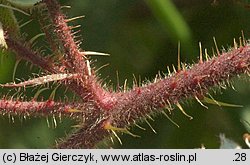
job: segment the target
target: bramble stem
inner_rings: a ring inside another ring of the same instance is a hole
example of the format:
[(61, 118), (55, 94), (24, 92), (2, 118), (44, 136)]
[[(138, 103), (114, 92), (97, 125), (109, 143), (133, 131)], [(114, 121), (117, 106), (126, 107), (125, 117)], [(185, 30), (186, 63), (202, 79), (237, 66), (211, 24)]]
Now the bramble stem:
[(181, 101), (190, 98), (195, 98), (202, 100), (207, 93), (210, 88), (223, 83), (228, 82), (229, 79), (240, 74), (245, 73), (249, 74), (250, 70), (250, 46), (246, 44), (246, 46), (236, 49), (213, 58), (206, 61), (195, 64), (192, 68), (188, 69), (184, 69), (179, 71), (170, 77), (164, 79), (160, 79), (156, 82), (143, 87), (139, 87), (125, 93), (116, 93), (114, 97), (117, 98), (116, 104), (112, 110), (112, 115), (110, 120), (113, 121), (113, 125), (119, 127), (124, 127), (132, 122), (151, 114), (157, 112), (162, 111), (162, 108), (167, 108), (172, 111), (171, 106), (177, 104)]
[[(83, 54), (78, 46), (63, 14), (61, 13), (59, 3), (55, 0), (43, 0), (47, 7), (56, 37), (59, 41), (58, 45), (50, 45), (51, 48), (55, 48), (56, 51), (65, 52), (62, 60), (55, 64), (51, 59), (46, 59), (36, 52), (31, 50), (31, 47), (26, 47), (19, 41), (11, 38), (6, 35), (6, 42), (9, 48), (13, 50), (23, 58), (53, 74), (37, 78), (32, 80), (17, 84), (10, 84), (0, 85), (3, 87), (22, 87), (26, 85), (39, 85), (53, 81), (62, 81), (67, 80), (64, 85), (72, 90), (82, 98), (79, 102), (71, 101), (66, 103), (49, 100), (41, 102), (33, 100), (31, 101), (22, 101), (18, 98), (14, 99), (6, 97), (0, 100), (0, 113), (3, 114), (7, 113), (13, 115), (30, 115), (35, 116), (42, 115), (67, 115), (71, 117), (79, 119), (79, 128), (64, 141), (62, 141), (55, 147), (62, 148), (93, 148), (98, 143), (110, 135), (110, 132), (118, 131), (122, 131), (126, 132), (128, 127), (139, 120), (146, 119), (152, 114), (161, 112), (166, 107), (170, 112), (175, 105), (183, 111), (179, 102), (186, 99), (195, 98), (200, 102), (207, 93), (209, 89), (215, 86), (220, 86), (220, 83), (227, 83), (229, 79), (244, 73), (249, 74), (250, 58), (250, 45), (245, 43), (238, 48), (237, 45), (231, 50), (226, 53), (218, 54), (218, 57), (209, 58), (205, 61), (200, 58), (199, 62), (188, 68), (178, 68), (177, 72), (165, 77), (156, 79), (154, 82), (141, 86), (139, 86), (127, 91), (119, 92), (106, 91), (100, 84), (93, 69), (91, 69), (89, 62)], [(66, 67), (65, 71), (60, 69)], [(46, 37), (50, 40), (52, 38)], [(63, 65), (59, 67), (58, 64)]]
[(53, 0), (45, 0), (42, 2), (46, 3), (50, 15), (55, 27), (55, 32), (62, 43), (65, 53), (65, 59), (67, 60), (67, 64), (66, 66), (70, 72), (77, 73), (84, 73), (84, 75), (88, 75), (88, 69), (86, 64), (83, 59), (83, 56), (74, 40), (72, 36), (70, 27), (68, 26), (66, 22), (65, 17), (60, 11), (60, 6), (57, 1)]
[(15, 40), (8, 36), (6, 37), (5, 38), (6, 42), (9, 48), (14, 51), (23, 59), (30, 61), (31, 63), (40, 67), (43, 69), (52, 73), (57, 73), (58, 71), (57, 67), (52, 63), (44, 58), (37, 52), (32, 51), (30, 48), (24, 46), (22, 45), (24, 44), (19, 41)]
[[(126, 128), (130, 125), (136, 123), (139, 119), (146, 118), (154, 113), (161, 112), (163, 108), (168, 108), (169, 110), (173, 110), (171, 107), (176, 104), (182, 100), (195, 97), (202, 100), (203, 96), (207, 94), (209, 88), (213, 87), (227, 81), (233, 77), (243, 73), (249, 73), (250, 57), (250, 46), (248, 45), (236, 49), (213, 58), (206, 61), (201, 61), (189, 69), (183, 69), (169, 77), (163, 79), (159, 79), (155, 82), (142, 87), (138, 87), (126, 92), (113, 93), (112, 98), (112, 102), (111, 100), (105, 104), (106, 110), (99, 110), (96, 112), (100, 113), (100, 117), (84, 126), (85, 129), (80, 129), (60, 145), (57, 146), (60, 148), (79, 148), (83, 147), (86, 148), (93, 147), (108, 135), (108, 130), (105, 129), (105, 122), (117, 128)], [(96, 124), (96, 121), (102, 121), (103, 124)], [(88, 139), (92, 136), (99, 138)]]
[(70, 115), (72, 113), (72, 109), (76, 106), (75, 105), (65, 104), (66, 103), (55, 102), (51, 100), (46, 101), (42, 102), (38, 102), (34, 100), (32, 101), (26, 101), (10, 100), (6, 100), (2, 99), (1, 101), (0, 99), (0, 110), (1, 114), (12, 114), (25, 115), (40, 116), (55, 115), (62, 114), (66, 114)]

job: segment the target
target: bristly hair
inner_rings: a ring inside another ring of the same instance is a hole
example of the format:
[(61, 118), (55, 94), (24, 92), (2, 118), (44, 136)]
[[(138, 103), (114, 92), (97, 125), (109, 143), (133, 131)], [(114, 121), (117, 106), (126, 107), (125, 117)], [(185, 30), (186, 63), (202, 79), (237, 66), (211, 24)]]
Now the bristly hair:
[(64, 115), (76, 119), (79, 123), (74, 133), (57, 143), (55, 147), (60, 148), (94, 148), (101, 141), (110, 136), (114, 136), (121, 142), (118, 136), (117, 132), (125, 133), (136, 136), (129, 131), (130, 125), (137, 125), (138, 122), (143, 120), (154, 130), (148, 121), (154, 114), (164, 113), (165, 117), (169, 115), (162, 109), (166, 109), (170, 112), (178, 108), (183, 114), (192, 119), (181, 106), (181, 102), (190, 98), (194, 98), (202, 105), (207, 108), (203, 103), (207, 95), (209, 95), (208, 90), (216, 86), (221, 87), (221, 84), (227, 82), (233, 77), (243, 74), (249, 75), (250, 55), (250, 46), (243, 38), (238, 46), (235, 41), (233, 48), (227, 52), (220, 53), (215, 41), (217, 56), (210, 58), (205, 50), (205, 58), (204, 59), (200, 42), (200, 58), (197, 63), (189, 66), (180, 63), (180, 58), (178, 55), (178, 69), (173, 68), (173, 72), (163, 76), (157, 75), (154, 81), (141, 85), (135, 82), (133, 89), (127, 89), (126, 82), (122, 91), (109, 91), (105, 89), (98, 79), (96, 70), (91, 67), (89, 55), (93, 54), (102, 55), (107, 55), (102, 53), (81, 50), (79, 43), (75, 36), (74, 27), (68, 26), (68, 22), (74, 19), (67, 18), (62, 12), (60, 4), (55, 0), (44, 0), (40, 3), (35, 5), (30, 17), (37, 18), (42, 30), (49, 45), (52, 53), (45, 56), (39, 52), (33, 50), (31, 45), (21, 37), (14, 35), (7, 30), (11, 27), (5, 29), (3, 37), (9, 50), (14, 52), (21, 58), (28, 61), (44, 70), (46, 75), (38, 77), (18, 83), (14, 83), (1, 84), (0, 86), (4, 88), (16, 88), (41, 85), (51, 82), (56, 82), (63, 85), (76, 94), (80, 99), (76, 101), (58, 101), (51, 99), (40, 101), (35, 99), (31, 100), (22, 100), (17, 98), (7, 97), (3, 97), (0, 101), (0, 110), (1, 114), (40, 116), (59, 116)]

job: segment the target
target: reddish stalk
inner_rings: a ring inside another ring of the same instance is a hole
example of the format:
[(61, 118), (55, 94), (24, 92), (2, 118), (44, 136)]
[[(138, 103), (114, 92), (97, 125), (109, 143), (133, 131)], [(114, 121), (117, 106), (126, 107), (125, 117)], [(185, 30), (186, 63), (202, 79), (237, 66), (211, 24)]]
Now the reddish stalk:
[[(179, 102), (183, 100), (191, 98), (202, 99), (208, 92), (209, 89), (222, 83), (227, 82), (230, 78), (245, 73), (249, 74), (250, 56), (250, 45), (245, 45), (234, 49), (205, 61), (200, 60), (197, 64), (195, 64), (189, 69), (183, 68), (170, 76), (159, 79), (152, 83), (123, 92), (109, 92), (102, 88), (95, 75), (95, 71), (91, 69), (86, 58), (82, 56), (82, 53), (72, 35), (71, 29), (67, 24), (66, 17), (61, 13), (59, 4), (54, 0), (42, 0), (47, 6), (53, 25), (54, 30), (62, 46), (62, 51), (65, 54), (61, 62), (66, 68), (63, 72), (81, 75), (80, 76), (66, 81), (64, 85), (80, 96), (81, 100), (77, 103), (73, 101), (65, 103), (50, 100), (42, 102), (34, 101), (9, 100), (5, 99), (0, 100), (0, 110), (2, 114), (6, 113), (15, 114), (30, 114), (34, 116), (40, 115), (42, 116), (49, 115), (72, 114), (80, 120), (79, 128), (71, 135), (59, 143), (56, 147), (61, 148), (93, 148), (101, 141), (110, 136), (110, 132), (117, 131), (121, 131), (126, 132), (128, 127), (139, 120), (144, 119), (155, 113), (161, 112), (164, 107), (172, 111), (175, 104), (180, 107)], [(45, 59), (39, 54), (34, 52), (20, 43), (7, 37), (6, 38), (8, 46), (23, 58), (31, 62), (52, 73), (61, 73), (59, 67), (54, 66), (53, 62)], [(20, 87), (20, 85), (1, 85), (12, 87), (16, 86)], [(36, 80), (26, 82), (22, 84), (38, 81)]]

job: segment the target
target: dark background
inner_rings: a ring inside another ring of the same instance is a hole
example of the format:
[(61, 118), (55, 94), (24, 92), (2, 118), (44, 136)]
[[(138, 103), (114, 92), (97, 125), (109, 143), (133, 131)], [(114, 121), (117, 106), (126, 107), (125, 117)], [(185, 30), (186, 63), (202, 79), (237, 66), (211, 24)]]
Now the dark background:
[[(72, 24), (81, 24), (82, 48), (86, 50), (105, 52), (112, 55), (108, 57), (92, 57), (94, 64), (97, 68), (108, 63), (110, 65), (100, 70), (100, 78), (105, 79), (106, 85), (116, 89), (117, 81), (117, 71), (119, 75), (119, 81), (121, 85), (127, 79), (129, 86), (131, 87), (134, 75), (137, 79), (152, 80), (159, 71), (167, 73), (167, 66), (177, 65), (177, 43), (181, 39), (181, 57), (183, 62), (188, 63), (197, 62), (199, 54), (198, 42), (202, 42), (202, 47), (208, 49), (208, 54), (212, 55), (213, 37), (215, 37), (220, 50), (227, 50), (232, 47), (234, 37), (238, 42), (242, 29), (247, 39), (250, 34), (250, 10), (248, 1), (219, 0), (215, 1), (209, 0), (173, 0), (179, 14), (186, 23), (185, 27), (181, 26), (175, 27), (171, 21), (178, 22), (178, 18), (168, 13), (170, 21), (166, 21), (158, 13), (159, 9), (152, 10), (153, 6), (149, 1), (137, 0), (73, 0), (69, 1), (63, 0), (62, 4), (71, 5), (71, 9), (63, 9), (71, 17), (85, 14), (85, 18), (76, 21)], [(186, 112), (195, 118), (191, 121), (177, 110), (174, 111), (171, 117), (181, 127), (178, 128), (162, 115), (156, 115), (150, 123), (157, 133), (153, 132), (146, 123), (141, 124), (147, 131), (143, 131), (136, 127), (132, 127), (132, 132), (142, 137), (137, 139), (128, 135), (120, 135), (123, 145), (117, 144), (111, 147), (116, 148), (198, 148), (203, 144), (208, 148), (218, 148), (220, 141), (219, 136), (222, 132), (228, 138), (245, 147), (242, 137), (245, 132), (250, 132), (250, 126), (243, 121), (250, 121), (250, 95), (249, 78), (243, 77), (232, 80), (235, 90), (229, 87), (225, 90), (213, 89), (217, 93), (210, 92), (213, 97), (220, 101), (235, 104), (243, 105), (243, 108), (224, 107), (206, 104), (209, 109), (203, 107), (194, 100), (189, 100), (182, 103)], [(54, 128), (52, 118), (48, 118), (51, 127), (47, 126), (46, 118), (32, 118), (24, 119), (20, 117), (14, 117), (14, 123), (11, 118), (6, 115), (0, 117), (0, 148), (50, 148), (58, 138), (62, 138), (73, 130), (72, 126), (77, 123), (68, 119), (57, 120), (58, 126)], [(0, 81), (3, 83), (12, 81), (13, 63), (14, 56), (3, 56), (0, 68)], [(29, 70), (30, 65), (22, 61), (18, 66), (16, 73), (17, 78), (29, 79), (38, 69)], [(37, 23), (34, 21), (21, 30), (27, 33), (26, 37), (31, 38), (40, 32)], [(64, 89), (60, 87), (56, 93), (56, 99), (63, 97)], [(53, 90), (52, 86), (50, 90), (43, 92), (44, 98), (48, 97)], [(45, 43), (42, 36), (39, 41), (38, 46)], [(33, 89), (29, 89), (25, 93), (35, 94)], [(180, 34), (183, 29), (190, 29), (186, 33)], [(163, 5), (161, 9), (168, 10), (168, 6)], [(8, 90), (0, 89), (1, 94)], [(18, 14), (18, 18), (23, 17)]]

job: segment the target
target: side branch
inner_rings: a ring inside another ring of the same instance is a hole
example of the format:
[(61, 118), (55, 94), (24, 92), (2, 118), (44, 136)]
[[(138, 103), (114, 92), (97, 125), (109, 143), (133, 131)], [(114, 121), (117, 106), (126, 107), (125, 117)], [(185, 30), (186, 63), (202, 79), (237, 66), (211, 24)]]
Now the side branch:
[(240, 74), (245, 73), (249, 74), (250, 70), (250, 45), (246, 45), (246, 46), (238, 48), (208, 60), (204, 62), (200, 62), (189, 69), (184, 69), (179, 71), (172, 76), (155, 82), (143, 87), (139, 87), (125, 93), (119, 93), (115, 94), (116, 104), (112, 110), (111, 115), (110, 121), (114, 126), (119, 127), (125, 127), (139, 119), (144, 118), (153, 113), (162, 111), (162, 108), (166, 108), (172, 110), (173, 105), (181, 106), (178, 102), (184, 99), (190, 98), (203, 99), (203, 96), (205, 96), (210, 88), (220, 84), (227, 82), (231, 78)]
[[(95, 77), (94, 75), (88, 76), (83, 79), (86, 81), (82, 81), (81, 77), (82, 70), (81, 72), (69, 74), (64, 78), (68, 78), (67, 85), (76, 93), (86, 102), (91, 100), (92, 102), (95, 96), (96, 101), (101, 102), (103, 101), (99, 98), (106, 94), (107, 96), (107, 94), (100, 86), (97, 82)], [(34, 64), (43, 69), (50, 72), (51, 73), (58, 73), (58, 75), (56, 79), (62, 75), (64, 75), (63, 77), (68, 74), (59, 74), (61, 73), (60, 68), (52, 63), (54, 61), (45, 59), (42, 55), (37, 52), (33, 51), (27, 46), (20, 42), (22, 41), (17, 41), (8, 36), (5, 39), (9, 49), (10, 49), (17, 53), (18, 56), (29, 61), (33, 64)], [(76, 78), (70, 79), (71, 76), (79, 78), (76, 81)], [(53, 81), (55, 78), (51, 80)], [(14, 87), (13, 84), (12, 87)]]
[(96, 144), (101, 141), (106, 137), (110, 135), (110, 132), (107, 130), (103, 128), (104, 124), (106, 120), (104, 119), (102, 120), (96, 121), (96, 123), (88, 124), (84, 123), (75, 133), (66, 139), (66, 141), (62, 141), (55, 146), (55, 147), (59, 149), (63, 149), (67, 148), (67, 149), (71, 148), (71, 149), (88, 148), (92, 148), (96, 147)]
[(44, 58), (37, 52), (35, 52), (28, 48), (24, 46), (21, 42), (11, 38), (12, 37), (9, 36), (5, 37), (6, 42), (9, 48), (17, 53), (17, 55), (24, 59), (29, 61), (33, 64), (36, 65), (41, 68), (52, 73), (57, 73), (59, 72), (56, 66), (49, 61)]
[(83, 116), (82, 113), (81, 109), (84, 106), (78, 103), (73, 103), (69, 104), (61, 102), (55, 102), (51, 100), (46, 101), (42, 102), (38, 102), (34, 100), (32, 101), (23, 101), (3, 99), (1, 100), (0, 101), (0, 113), (3, 114), (22, 115), (42, 116), (57, 115), (79, 116)]
[(105, 104), (102, 99), (104, 94), (106, 97), (108, 94), (98, 83), (94, 71), (90, 67), (87, 60), (84, 60), (84, 53), (80, 51), (78, 46), (74, 40), (74, 37), (71, 31), (72, 29), (67, 25), (67, 21), (65, 15), (61, 13), (59, 3), (55, 0), (43, 0), (47, 7), (49, 12), (52, 23), (55, 29), (55, 33), (62, 45), (64, 53), (64, 64), (67, 70), (71, 73), (77, 73), (82, 74), (82, 78), (74, 81), (70, 84), (71, 88), (81, 97), (84, 102), (88, 102), (90, 101), (95, 103), (102, 107), (103, 106), (99, 104)]
[(73, 36), (71, 32), (71, 28), (67, 25), (65, 17), (61, 12), (60, 10), (60, 6), (57, 1), (53, 0), (44, 0), (42, 1), (46, 4), (53, 23), (55, 27), (55, 32), (62, 43), (65, 54), (65, 58), (67, 62), (66, 66), (69, 71), (73, 73), (84, 73), (84, 75), (89, 75), (88, 72), (88, 67), (84, 62), (82, 53), (79, 50), (77, 45), (74, 40)]

